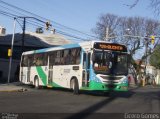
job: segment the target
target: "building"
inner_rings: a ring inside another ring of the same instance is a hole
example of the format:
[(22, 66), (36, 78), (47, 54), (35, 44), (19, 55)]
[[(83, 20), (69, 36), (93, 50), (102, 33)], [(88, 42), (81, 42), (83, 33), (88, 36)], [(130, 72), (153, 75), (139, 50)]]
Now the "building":
[[(28, 32), (28, 33), (25, 34), (24, 42), (24, 46), (22, 49), (22, 35), (21, 33), (17, 33), (15, 34), (14, 43), (13, 53), (12, 58), (13, 58), (12, 63), (11, 78), (12, 82), (18, 74), (20, 60), (22, 52), (22, 50), (25, 51), (33, 50), (38, 49), (44, 48), (57, 46), (67, 44), (73, 43), (71, 41), (65, 38), (61, 35), (57, 34), (41, 34)], [(12, 34), (8, 34), (10, 35), (0, 35), (0, 82), (2, 82), (6, 81), (8, 77), (9, 65), (8, 49), (12, 48), (11, 47)]]
[[(152, 75), (154, 79), (155, 77), (155, 81), (157, 85), (160, 85), (160, 70), (157, 69), (149, 64), (147, 64), (146, 67), (146, 74), (151, 77), (149, 78), (152, 78)], [(141, 74), (144, 74), (145, 70), (145, 63), (143, 62), (140, 61), (142, 60), (137, 60), (135, 61), (137, 65), (140, 65), (139, 68), (140, 66), (140, 70)]]
[(6, 32), (6, 29), (4, 27), (0, 26), (0, 36), (4, 36)]

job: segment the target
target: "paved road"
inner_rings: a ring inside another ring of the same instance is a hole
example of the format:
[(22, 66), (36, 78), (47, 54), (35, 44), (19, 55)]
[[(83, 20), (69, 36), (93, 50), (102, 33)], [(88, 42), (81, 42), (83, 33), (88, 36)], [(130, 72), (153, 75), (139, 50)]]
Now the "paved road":
[(160, 88), (155, 88), (151, 86), (145, 86), (147, 87), (140, 88), (136, 88), (132, 89), (128, 92), (111, 93), (109, 97), (98, 94), (93, 94), (83, 93), (79, 95), (73, 95), (72, 92), (68, 91), (57, 90), (47, 89), (42, 89), (38, 90), (27, 87), (29, 91), (23, 92), (0, 92), (0, 112), (5, 113), (5, 112), (16, 113), (72, 113), (76, 114), (73, 116), (75, 116), (80, 113), (160, 113)]

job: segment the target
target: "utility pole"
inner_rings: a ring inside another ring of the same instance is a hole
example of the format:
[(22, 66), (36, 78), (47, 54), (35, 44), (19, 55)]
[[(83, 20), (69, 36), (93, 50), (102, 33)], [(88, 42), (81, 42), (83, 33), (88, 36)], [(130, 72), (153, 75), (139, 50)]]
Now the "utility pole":
[(109, 37), (109, 28), (107, 26), (105, 29), (105, 41), (106, 41), (110, 40), (108, 39)]
[(147, 62), (148, 57), (147, 59), (148, 51), (148, 49), (149, 39), (147, 35), (145, 38), (145, 65), (144, 72), (146, 76), (146, 72)]
[(45, 22), (41, 20), (34, 17), (19, 17), (17, 18), (22, 18), (23, 20), (23, 26), (22, 31), (23, 29), (22, 36), (22, 52), (24, 52), (24, 47), (25, 43), (24, 45), (25, 36), (26, 24), (26, 19), (31, 18), (29, 19), (34, 19), (45, 24), (48, 30), (50, 26), (53, 26), (49, 23), (51, 22)]
[[(11, 75), (12, 64), (13, 50), (14, 42), (15, 32), (16, 26), (16, 22), (17, 18), (22, 18), (23, 20), (23, 26), (22, 31), (23, 29), (22, 38), (22, 44), (21, 48), (23, 49), (21, 49), (23, 53), (24, 51), (24, 44), (25, 46), (24, 42), (25, 36), (26, 24), (26, 20), (27, 18), (31, 18), (34, 19), (38, 21), (46, 24), (47, 23), (43, 21), (34, 17), (15, 17), (14, 20), (13, 34), (12, 37), (11, 50), (9, 51), (11, 51), (10, 55), (11, 53), (10, 57), (9, 66), (8, 77), (8, 81), (7, 81), (9, 84)], [(48, 27), (53, 25), (49, 24), (48, 23)]]
[(26, 23), (26, 17), (23, 17), (23, 27), (22, 31), (23, 29), (22, 38), (22, 50), (21, 48), (23, 54), (24, 50), (24, 43), (25, 35)]
[(12, 66), (12, 59), (13, 53), (14, 39), (16, 26), (16, 18), (14, 18), (14, 22), (13, 33), (12, 38), (11, 49), (11, 53), (9, 65), (8, 78), (8, 83), (10, 83), (10, 79)]

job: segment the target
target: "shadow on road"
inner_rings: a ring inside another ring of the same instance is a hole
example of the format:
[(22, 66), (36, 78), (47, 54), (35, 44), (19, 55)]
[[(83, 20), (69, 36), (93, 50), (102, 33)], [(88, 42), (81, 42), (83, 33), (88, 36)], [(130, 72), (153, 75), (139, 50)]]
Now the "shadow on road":
[(108, 98), (96, 104), (89, 107), (84, 110), (83, 110), (80, 112), (72, 115), (72, 116), (65, 118), (68, 119), (82, 119), (86, 118), (91, 115), (93, 115), (91, 114), (98, 110), (104, 106), (105, 106), (110, 103), (114, 100), (115, 100), (116, 97), (111, 97), (109, 98)]
[[(103, 114), (102, 114), (104, 117), (102, 117), (101, 116), (102, 115), (97, 113), (95, 112), (99, 110), (103, 107), (106, 106), (116, 99), (120, 97), (123, 98), (129, 98), (135, 93), (131, 91), (127, 91), (129, 92), (111, 92), (111, 94), (102, 101), (95, 104), (89, 107), (84, 110), (83, 110), (78, 113), (72, 115), (64, 119), (82, 119), (94, 117), (95, 118), (94, 116), (100, 117), (102, 118), (100, 119), (107, 118), (105, 117), (107, 115)], [(92, 94), (88, 93), (86, 93), (84, 94), (98, 96), (103, 96), (103, 93), (102, 95), (100, 94), (95, 93), (97, 94), (90, 93)], [(112, 119), (113, 117), (116, 118), (117, 118), (117, 115), (112, 114), (110, 115), (114, 116), (109, 118)]]

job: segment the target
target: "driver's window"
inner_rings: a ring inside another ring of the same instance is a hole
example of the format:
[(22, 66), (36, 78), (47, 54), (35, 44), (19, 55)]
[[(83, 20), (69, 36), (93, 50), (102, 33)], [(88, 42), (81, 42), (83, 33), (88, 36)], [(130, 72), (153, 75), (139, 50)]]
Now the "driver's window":
[(112, 67), (112, 61), (111, 63), (112, 56), (111, 58), (111, 53), (107, 52), (102, 52), (104, 51), (98, 52), (99, 51), (96, 52), (95, 50), (93, 57), (93, 66), (96, 71), (105, 71), (110, 70), (108, 69)]
[(100, 53), (96, 53), (95, 52), (93, 61), (94, 63), (93, 62), (94, 66), (96, 66), (97, 67), (102, 65), (102, 55), (104, 54)]

